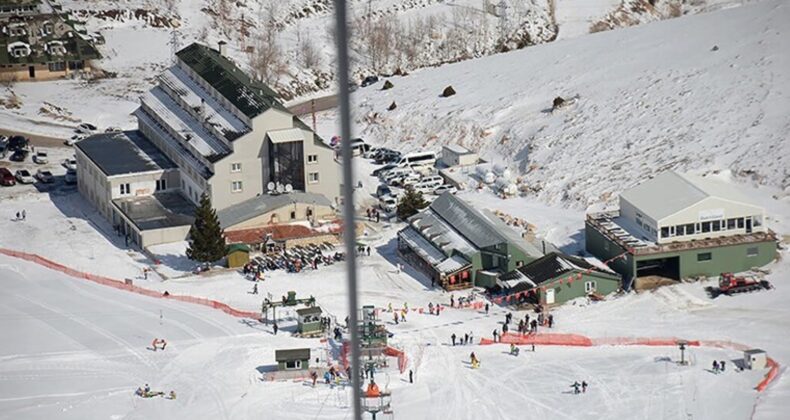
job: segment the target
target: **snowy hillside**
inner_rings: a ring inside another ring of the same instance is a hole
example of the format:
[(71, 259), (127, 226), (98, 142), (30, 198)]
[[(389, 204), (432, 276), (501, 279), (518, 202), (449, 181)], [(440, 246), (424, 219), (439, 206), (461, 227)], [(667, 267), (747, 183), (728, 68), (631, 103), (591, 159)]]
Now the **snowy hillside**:
[[(480, 151), (485, 158), (510, 165), (521, 173), (533, 196), (550, 203), (567, 202), (578, 209), (615, 197), (619, 191), (667, 168), (703, 173), (730, 170), (736, 178), (789, 190), (790, 116), (787, 112), (790, 78), (786, 41), (790, 35), (790, 5), (782, 1), (768, 1), (747, 6), (650, 24), (639, 27), (601, 33), (437, 68), (391, 79), (395, 89), (380, 91), (381, 83), (359, 91), (353, 96), (358, 134), (372, 142), (408, 149), (439, 149), (442, 144), (458, 143)], [(552, 101), (560, 95), (571, 103), (552, 112)], [(458, 94), (448, 98), (439, 97), (443, 89), (450, 84)], [(394, 100), (398, 108), (386, 111)]]
[[(212, 45), (221, 40), (229, 41), (229, 55), (243, 67), (254, 72), (287, 98), (328, 93), (335, 89), (334, 74), (333, 2), (329, 0), (72, 0), (59, 2), (91, 31), (100, 33), (107, 41), (98, 47), (104, 58), (96, 65), (115, 77), (87, 82), (79, 80), (6, 84), (0, 93), (0, 127), (32, 134), (69, 138), (71, 129), (83, 120), (102, 126), (133, 126), (133, 119), (128, 115), (136, 106), (138, 96), (152, 85), (154, 79), (170, 62), (173, 50), (196, 40)], [(565, 0), (350, 0), (354, 76), (358, 81), (366, 75), (395, 73), (485, 56), (502, 51), (583, 35), (592, 31), (633, 25), (687, 13), (697, 13), (756, 0)]]

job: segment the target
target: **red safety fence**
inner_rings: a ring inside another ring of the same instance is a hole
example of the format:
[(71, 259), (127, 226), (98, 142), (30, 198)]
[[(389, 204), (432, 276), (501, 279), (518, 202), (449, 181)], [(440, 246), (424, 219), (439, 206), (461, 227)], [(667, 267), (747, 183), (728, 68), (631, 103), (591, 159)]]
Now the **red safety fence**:
[(700, 347), (700, 341), (696, 340), (688, 340), (671, 337), (665, 338), (624, 337), (603, 337), (605, 338), (592, 339), (593, 345), (600, 346), (606, 345), (617, 346), (629, 345), (648, 346), (677, 346), (680, 342), (684, 342), (689, 346)]
[(161, 292), (143, 288), (132, 284), (128, 284), (124, 281), (79, 271), (37, 255), (28, 253), (0, 248), (0, 253), (9, 256), (29, 261), (76, 278), (84, 279), (92, 282), (146, 296), (157, 298), (163, 298), (201, 305), (220, 310), (234, 317), (260, 319), (260, 313), (251, 311), (246, 311), (235, 309), (224, 303), (208, 299), (182, 295), (165, 294)]
[(385, 349), (385, 354), (392, 357), (397, 357), (398, 361), (398, 366), (400, 373), (404, 373), (408, 365), (408, 359), (404, 351), (390, 346)]
[(767, 357), (767, 363), (769, 367), (769, 372), (764, 376), (763, 380), (754, 388), (758, 391), (761, 392), (775, 379), (778, 374), (779, 368), (779, 364), (772, 359)]
[[(575, 334), (546, 334), (540, 333), (530, 334), (508, 333), (503, 333), (499, 338), (498, 343), (522, 345), (528, 345), (532, 344), (541, 345), (576, 346), (588, 347), (593, 345), (592, 341), (587, 337)], [(479, 344), (486, 345), (493, 344), (496, 342), (482, 337)]]

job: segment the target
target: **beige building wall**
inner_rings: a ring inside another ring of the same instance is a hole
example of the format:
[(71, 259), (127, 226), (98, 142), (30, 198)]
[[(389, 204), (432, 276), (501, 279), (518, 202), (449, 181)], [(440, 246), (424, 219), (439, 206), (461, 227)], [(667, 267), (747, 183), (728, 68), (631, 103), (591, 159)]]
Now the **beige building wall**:
[(313, 220), (325, 220), (333, 218), (335, 214), (331, 207), (319, 205), (315, 205), (303, 203), (297, 203), (293, 205), (288, 205), (265, 213), (232, 226), (225, 227), (225, 231), (232, 231), (258, 228), (267, 226), (272, 224), (287, 223), (297, 221), (303, 221), (307, 220), (308, 209), (313, 209)]
[[(322, 194), (333, 203), (337, 204), (340, 193), (341, 176), (339, 162), (335, 160), (335, 151), (322, 143), (310, 130), (301, 130), (305, 136), (304, 144), (305, 173), (304, 175), (306, 192)], [(318, 177), (318, 181), (310, 181), (316, 172)], [(316, 156), (317, 160), (311, 163), (310, 155)]]
[(110, 182), (97, 166), (90, 159), (89, 160), (79, 148), (75, 148), (75, 154), (78, 168), (77, 173), (77, 180), (78, 190), (107, 220), (111, 220), (111, 205)]
[(179, 227), (175, 227), (150, 230), (141, 232), (142, 247), (147, 247), (162, 244), (183, 241), (187, 239), (191, 226), (183, 226)]
[[(68, 64), (63, 71), (50, 71), (48, 64), (8, 64), (0, 67), (0, 81), (40, 81), (53, 80), (67, 77), (74, 70), (68, 70)], [(35, 77), (31, 78), (29, 69), (32, 65), (35, 69)], [(90, 64), (86, 62), (82, 71), (91, 71)]]
[[(162, 191), (180, 189), (179, 176), (179, 171), (176, 169), (169, 169), (165, 171), (161, 170), (125, 175), (117, 175), (108, 178), (110, 187), (111, 199), (122, 198), (127, 197), (153, 195), (156, 191), (156, 181), (161, 180), (165, 180), (165, 185), (166, 189)], [(128, 194), (121, 194), (121, 185), (129, 184), (130, 189)]]

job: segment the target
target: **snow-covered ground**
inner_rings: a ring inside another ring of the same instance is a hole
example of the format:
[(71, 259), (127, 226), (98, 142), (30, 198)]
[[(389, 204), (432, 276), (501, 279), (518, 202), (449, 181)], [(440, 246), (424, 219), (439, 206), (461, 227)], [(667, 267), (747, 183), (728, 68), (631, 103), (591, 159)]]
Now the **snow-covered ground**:
[[(668, 168), (704, 173), (730, 170), (738, 182), (756, 183), (786, 189), (790, 186), (787, 169), (790, 161), (790, 120), (787, 111), (790, 87), (790, 60), (784, 43), (790, 33), (790, 7), (785, 1), (766, 1), (742, 7), (648, 24), (634, 28), (605, 32), (455, 64), (415, 72), (406, 77), (391, 78), (395, 88), (380, 92), (381, 83), (357, 91), (353, 98), (357, 133), (374, 144), (384, 144), (404, 150), (438, 149), (445, 144), (461, 144), (478, 151), (490, 161), (506, 164), (522, 175), (521, 180), (540, 201), (585, 208), (593, 204), (611, 202), (620, 191)], [(574, 103), (552, 112), (552, 100), (559, 96)], [(439, 97), (443, 89), (450, 84), (458, 94), (448, 98)], [(385, 110), (394, 101), (399, 106), (393, 111)]]

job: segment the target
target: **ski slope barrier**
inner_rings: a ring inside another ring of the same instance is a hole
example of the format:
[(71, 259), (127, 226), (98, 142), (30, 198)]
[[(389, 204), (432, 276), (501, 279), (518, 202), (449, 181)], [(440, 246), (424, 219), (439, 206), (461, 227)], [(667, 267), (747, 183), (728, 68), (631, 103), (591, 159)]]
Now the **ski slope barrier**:
[(229, 315), (240, 318), (251, 318), (258, 319), (261, 313), (236, 309), (224, 303), (204, 298), (193, 297), (191, 296), (166, 294), (159, 292), (128, 284), (124, 281), (79, 271), (35, 254), (28, 253), (0, 248), (0, 254), (29, 261), (45, 267), (55, 271), (61, 272), (72, 277), (86, 280), (103, 285), (154, 298), (167, 299), (196, 304), (219, 310)]

